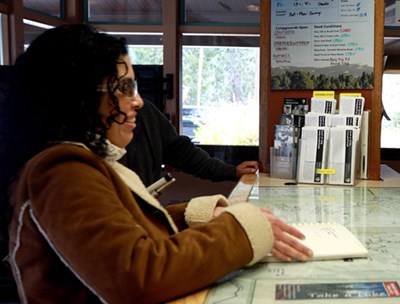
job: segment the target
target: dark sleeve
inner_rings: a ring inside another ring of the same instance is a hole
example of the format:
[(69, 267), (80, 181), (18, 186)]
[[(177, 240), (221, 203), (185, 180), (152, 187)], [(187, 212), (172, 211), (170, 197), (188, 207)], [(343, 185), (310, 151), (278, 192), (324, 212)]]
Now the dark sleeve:
[(161, 114), (160, 119), (160, 128), (163, 154), (162, 155), (163, 162), (165, 164), (197, 177), (214, 181), (222, 181), (227, 180), (236, 181), (236, 166), (228, 164), (219, 159), (212, 157), (205, 151), (192, 143), (189, 137), (178, 134), (175, 128), (165, 116)]
[(219, 159), (210, 157), (208, 153), (192, 143), (188, 137), (178, 135), (174, 138), (171, 138), (164, 146), (164, 151), (163, 158), (165, 163), (184, 172), (204, 179), (208, 179), (214, 181), (221, 181), (228, 180), (235, 181), (237, 180), (236, 173), (236, 167), (226, 163)]
[[(161, 165), (164, 164), (200, 178), (207, 179), (214, 181), (222, 181), (227, 180), (236, 181), (236, 167), (232, 165), (227, 164), (221, 160), (211, 157), (207, 152), (193, 144), (188, 136), (178, 135), (175, 128), (163, 113), (160, 112), (152, 103), (145, 101), (143, 108), (139, 110), (138, 114), (139, 120), (138, 130), (135, 130), (135, 137), (131, 143), (127, 147), (129, 160), (127, 165), (140, 176), (145, 185), (149, 185), (161, 177)], [(135, 157), (132, 157), (133, 151), (135, 149)]]
[(136, 127), (134, 131), (134, 138), (126, 147), (127, 152), (124, 161), (120, 161), (129, 168), (138, 174), (144, 184), (148, 186), (161, 178), (162, 154), (163, 149), (161, 140), (162, 120), (164, 116), (151, 102), (144, 100), (144, 107), (138, 111), (136, 118)]

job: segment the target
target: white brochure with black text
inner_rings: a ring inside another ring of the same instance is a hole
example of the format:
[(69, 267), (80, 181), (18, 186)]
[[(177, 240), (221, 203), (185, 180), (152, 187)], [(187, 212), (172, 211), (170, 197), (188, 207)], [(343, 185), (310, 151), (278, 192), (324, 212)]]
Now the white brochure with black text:
[(346, 126), (348, 127), (342, 127), (334, 127), (330, 129), (329, 149), (327, 165), (329, 172), (326, 177), (326, 184), (347, 185), (354, 185), (356, 166), (356, 161), (358, 161), (358, 157), (356, 154), (357, 141), (358, 141), (360, 129), (356, 127)]
[(329, 132), (329, 128), (323, 127), (306, 126), (302, 128), (301, 138), (299, 145), (299, 154), (297, 174), (297, 181), (300, 183), (308, 183), (325, 184), (325, 175), (321, 174), (320, 170), (325, 168), (327, 155)]
[(357, 115), (361, 116), (362, 115), (364, 110), (365, 98), (363, 97), (346, 96), (342, 96), (340, 99), (339, 106), (339, 114), (353, 115)]
[(322, 113), (313, 112), (309, 112), (305, 114), (305, 126), (311, 126), (326, 127), (330, 127), (331, 125), (331, 117), (335, 115)]
[(337, 100), (333, 98), (318, 98), (315, 97), (311, 98), (311, 112), (322, 113), (331, 114), (335, 114), (336, 110)]

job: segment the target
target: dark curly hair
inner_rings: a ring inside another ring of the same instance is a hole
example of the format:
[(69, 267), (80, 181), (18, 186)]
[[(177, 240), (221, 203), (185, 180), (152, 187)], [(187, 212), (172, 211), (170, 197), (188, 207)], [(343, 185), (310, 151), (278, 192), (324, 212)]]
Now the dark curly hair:
[[(117, 64), (124, 64), (120, 57), (127, 54), (126, 41), (100, 32), (88, 25), (77, 24), (57, 27), (46, 31), (34, 40), (26, 51), (17, 60), (6, 80), (0, 84), (0, 193), (2, 197), (0, 203), (0, 216), (4, 216), (8, 198), (7, 192), (11, 183), (27, 160), (48, 146), (50, 142), (65, 141), (75, 141), (85, 143), (92, 151), (101, 156), (106, 153), (105, 134), (110, 125), (121, 112), (116, 98), (113, 93), (113, 89), (118, 81)], [(110, 99), (115, 109), (104, 124), (98, 114), (101, 94), (97, 89), (98, 85), (103, 83), (106, 78)]]

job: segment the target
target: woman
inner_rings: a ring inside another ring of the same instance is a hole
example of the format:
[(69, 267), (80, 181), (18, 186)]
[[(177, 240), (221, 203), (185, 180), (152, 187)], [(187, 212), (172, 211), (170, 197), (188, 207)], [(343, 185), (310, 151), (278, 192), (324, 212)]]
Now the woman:
[(116, 161), (125, 153), (124, 147), (131, 141), (137, 112), (143, 106), (124, 41), (101, 33), (86, 25), (70, 25), (49, 30), (37, 38), (16, 62), (11, 84), (1, 92), (2, 119), (1, 140), (6, 143), (1, 151), (1, 164), (5, 171), (1, 186), (9, 188), (11, 195), (10, 201), (13, 210), (9, 229), (10, 241), (10, 261), (22, 302), (55, 303), (153, 303), (166, 301), (206, 286), (225, 275), (242, 267), (256, 262), (270, 252), (279, 258), (306, 260), (312, 253), (285, 232), (301, 239), (303, 235), (268, 212), (244, 203), (230, 206), (223, 196), (197, 197), (186, 204), (174, 205), (165, 210), (146, 190), (137, 175)]

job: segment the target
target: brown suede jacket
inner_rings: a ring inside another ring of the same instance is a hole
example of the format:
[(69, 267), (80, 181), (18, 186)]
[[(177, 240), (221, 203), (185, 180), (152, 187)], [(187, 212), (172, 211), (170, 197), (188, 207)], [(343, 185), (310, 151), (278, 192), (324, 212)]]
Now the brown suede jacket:
[[(195, 291), (208, 285), (225, 275), (246, 265), (256, 262), (270, 252), (274, 240), (270, 224), (257, 208), (245, 203), (230, 205), (228, 201), (221, 195), (196, 198), (185, 204), (174, 205), (165, 209), (147, 191), (136, 174), (115, 161), (105, 161), (84, 147), (72, 144), (59, 144), (40, 153), (27, 163), (13, 191), (12, 203), (14, 210), (10, 231), (10, 260), (22, 303), (159, 303)], [(213, 210), (217, 205), (227, 206), (224, 212), (213, 219)]]

